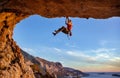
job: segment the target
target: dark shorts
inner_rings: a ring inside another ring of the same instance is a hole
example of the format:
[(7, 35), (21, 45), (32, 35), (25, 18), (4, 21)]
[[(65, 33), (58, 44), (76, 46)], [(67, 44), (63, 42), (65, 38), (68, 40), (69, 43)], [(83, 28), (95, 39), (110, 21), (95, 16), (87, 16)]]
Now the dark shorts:
[(62, 28), (62, 32), (66, 34), (70, 33), (69, 32), (69, 30), (67, 28), (63, 26)]

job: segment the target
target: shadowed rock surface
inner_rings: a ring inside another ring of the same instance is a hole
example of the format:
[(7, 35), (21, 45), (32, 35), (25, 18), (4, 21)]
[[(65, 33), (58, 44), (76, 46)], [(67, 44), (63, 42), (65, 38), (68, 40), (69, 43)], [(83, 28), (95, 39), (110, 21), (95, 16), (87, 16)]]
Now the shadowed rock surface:
[(25, 62), (22, 54), (19, 48), (16, 44), (12, 37), (14, 28), (17, 23), (31, 15), (36, 14), (49, 18), (61, 17), (66, 16), (74, 17), (89, 18), (89, 17), (96, 18), (107, 18), (115, 16), (120, 16), (120, 0), (0, 0), (0, 78), (34, 78), (34, 76), (33, 72), (30, 67)]

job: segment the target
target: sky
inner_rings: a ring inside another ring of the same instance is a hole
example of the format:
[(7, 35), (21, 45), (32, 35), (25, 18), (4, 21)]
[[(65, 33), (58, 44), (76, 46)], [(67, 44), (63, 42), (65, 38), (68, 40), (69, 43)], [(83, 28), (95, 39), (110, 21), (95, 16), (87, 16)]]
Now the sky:
[(120, 17), (113, 17), (105, 19), (97, 19), (91, 18), (87, 19), (83, 18), (75, 18), (70, 17), (71, 21), (72, 19), (73, 26), (72, 33), (72, 37), (70, 37), (70, 40), (65, 34), (61, 32), (55, 36), (53, 36), (52, 32), (62, 26), (66, 26), (65, 23), (65, 17), (57, 18), (48, 18), (42, 17), (38, 15), (33, 15), (19, 22), (16, 26), (14, 30), (14, 34), (13, 37), (16, 42), (23, 50), (36, 57), (44, 58), (44, 59), (55, 62), (60, 62), (62, 63), (64, 67), (69, 67), (74, 68), (80, 70), (84, 72), (120, 72), (120, 34)]

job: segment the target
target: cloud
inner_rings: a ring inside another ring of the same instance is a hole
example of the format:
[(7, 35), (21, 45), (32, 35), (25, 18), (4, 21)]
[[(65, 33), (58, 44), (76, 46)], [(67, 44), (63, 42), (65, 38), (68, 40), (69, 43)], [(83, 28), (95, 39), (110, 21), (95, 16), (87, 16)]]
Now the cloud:
[(109, 49), (107, 48), (100, 48), (95, 50), (91, 50), (92, 52), (99, 53), (104, 53), (102, 52), (106, 53), (111, 52), (117, 50), (114, 48)]
[(61, 52), (61, 49), (56, 48), (52, 48), (57, 52)]
[(112, 55), (110, 52), (115, 50), (117, 49), (111, 49), (101, 48), (99, 49), (86, 51), (67, 51), (67, 54), (75, 57), (78, 57), (86, 59), (86, 58), (90, 60), (90, 59), (93, 60), (103, 59), (107, 59), (111, 58), (111, 54)]
[(120, 68), (120, 57), (114, 57), (108, 60), (110, 61), (106, 64), (109, 64), (113, 66), (116, 66)]
[(67, 51), (67, 54), (72, 56), (79, 57), (89, 57), (89, 56), (84, 54), (80, 52), (72, 51)]
[(38, 49), (27, 48), (23, 48), (21, 49), (28, 53), (34, 56), (37, 56), (39, 51)]
[(115, 62), (120, 62), (120, 57), (115, 57), (112, 59), (109, 60)]
[(110, 55), (109, 55), (106, 53), (101, 53), (97, 54), (95, 58), (98, 59), (102, 58), (100, 59), (104, 58), (102, 59), (107, 59), (111, 58)]
[[(84, 62), (91, 64), (95, 64), (108, 65), (119, 67), (118, 66), (120, 67), (120, 57), (117, 57), (112, 53), (118, 49), (112, 48), (99, 48), (95, 50), (83, 51), (67, 51), (67, 54), (72, 57), (77, 57), (75, 58), (80, 59), (76, 61), (81, 62), (79, 61)], [(87, 53), (89, 52), (92, 54)]]
[(67, 51), (67, 54), (72, 56), (79, 57), (82, 55), (80, 53), (76, 53), (72, 51)]
[(36, 51), (30, 48), (22, 48), (24, 51), (29, 52), (34, 52)]
[(76, 58), (83, 60), (81, 61), (91, 62), (95, 62), (96, 60), (97, 59), (89, 55), (85, 54), (83, 53), (85, 52), (72, 51), (67, 51), (67, 54), (74, 57), (78, 57)]
[(113, 47), (114, 46), (119, 48), (120, 44), (120, 40), (119, 39), (117, 40), (100, 40), (99, 45), (103, 46), (103, 47), (107, 46), (105, 47), (109, 46)]
[(101, 66), (108, 65), (116, 67), (120, 67), (120, 57), (115, 55), (114, 53), (118, 53), (116, 51), (118, 50), (115, 48), (101, 48), (90, 50), (86, 50), (82, 51), (78, 50), (69, 50), (61, 49), (54, 47), (42, 47), (38, 49), (25, 48), (21, 48), (24, 50), (29, 53), (33, 55), (38, 55), (38, 52), (43, 52), (40, 54), (48, 54), (48, 55), (52, 53), (52, 54), (57, 56), (58, 58), (59, 56), (59, 61), (61, 61), (65, 63), (65, 60), (72, 60), (69, 62), (75, 62), (79, 64), (81, 63), (92, 64), (100, 64)]
[(74, 48), (78, 48), (78, 46), (74, 43), (67, 43), (65, 44), (67, 47)]
[(108, 59), (109, 59), (113, 57), (114, 57), (115, 51), (117, 51), (117, 49), (115, 48), (99, 48), (95, 50), (91, 50), (91, 52), (95, 53), (96, 56), (94, 57), (97, 59), (105, 59), (103, 60)]

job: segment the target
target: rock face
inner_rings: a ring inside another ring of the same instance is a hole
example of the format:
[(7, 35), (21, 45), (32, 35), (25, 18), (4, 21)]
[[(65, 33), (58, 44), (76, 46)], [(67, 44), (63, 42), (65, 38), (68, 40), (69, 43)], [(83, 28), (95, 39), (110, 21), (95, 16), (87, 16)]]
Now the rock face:
[[(34, 78), (33, 72), (32, 72), (31, 68), (24, 63), (24, 59), (22, 54), (21, 53), (19, 48), (16, 44), (12, 38), (13, 30), (15, 24), (13, 20), (14, 19), (16, 18), (16, 15), (13, 13), (1, 13), (0, 16), (1, 20), (0, 18), (0, 78)], [(16, 21), (22, 19), (20, 18), (19, 19), (14, 20)]]
[(34, 14), (38, 14), (45, 17), (60, 17), (64, 16), (79, 17), (87, 18), (91, 17), (96, 18), (106, 18), (114, 16), (120, 16), (120, 0), (1, 0), (0, 3), (1, 6), (0, 9), (1, 12), (6, 12), (4, 11), (9, 12), (7, 11), (12, 12), (16, 13), (14, 12), (22, 13), (30, 15)]
[(65, 78), (69, 76), (75, 76), (73, 77), (77, 76), (81, 77), (79, 76), (84, 76), (88, 75), (78, 70), (72, 69), (74, 68), (63, 67), (61, 63), (57, 62), (51, 62), (41, 58), (37, 57), (35, 57), (22, 50), (23, 56), (24, 54), (25, 62), (26, 64), (31, 66), (31, 67), (33, 70), (36, 77), (37, 78)]
[(120, 0), (0, 0), (0, 78), (34, 78), (33, 72), (31, 71), (30, 67), (25, 64), (24, 61), (23, 55), (21, 53), (19, 48), (16, 44), (12, 37), (14, 28), (17, 23), (29, 16), (34, 14), (38, 14), (45, 17), (50, 18), (67, 16), (76, 17), (80, 17), (87, 18), (91, 17), (96, 18), (106, 18), (116, 16), (120, 16)]

